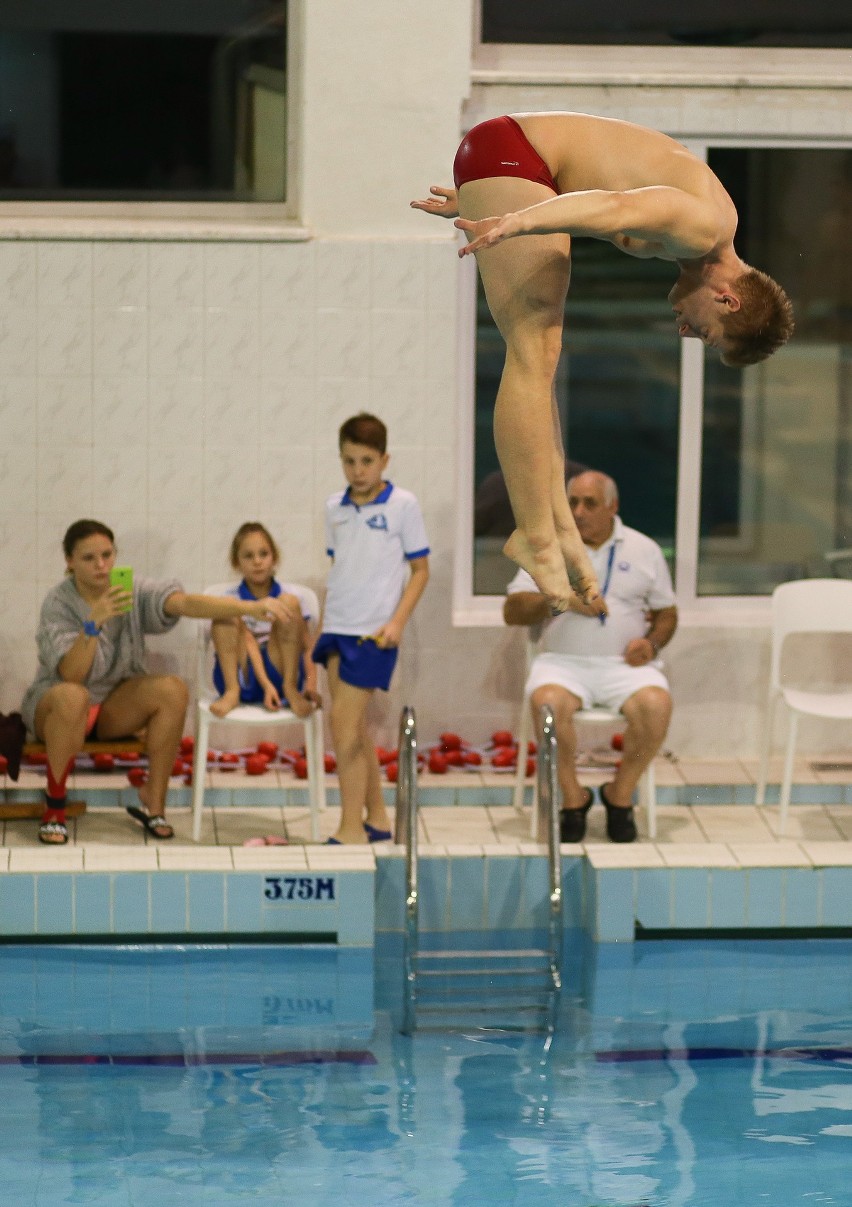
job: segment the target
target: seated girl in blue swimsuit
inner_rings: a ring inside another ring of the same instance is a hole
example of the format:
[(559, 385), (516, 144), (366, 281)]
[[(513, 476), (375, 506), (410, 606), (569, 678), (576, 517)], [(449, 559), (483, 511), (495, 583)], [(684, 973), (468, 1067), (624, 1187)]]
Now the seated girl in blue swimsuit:
[(279, 548), (263, 524), (249, 521), (239, 528), (231, 543), (230, 563), (244, 577), (229, 593), (241, 599), (277, 598), (287, 611), (288, 621), (248, 619), (213, 621), (212, 638), (216, 654), (213, 681), (221, 697), (210, 706), (216, 716), (224, 716), (240, 703), (261, 703), (270, 710), (287, 707), (300, 717), (307, 716), (319, 703), (316, 687), (316, 670), (310, 658), (311, 634), (318, 621), (318, 604), (313, 592), (297, 584), (277, 582), (275, 574), (280, 558)]

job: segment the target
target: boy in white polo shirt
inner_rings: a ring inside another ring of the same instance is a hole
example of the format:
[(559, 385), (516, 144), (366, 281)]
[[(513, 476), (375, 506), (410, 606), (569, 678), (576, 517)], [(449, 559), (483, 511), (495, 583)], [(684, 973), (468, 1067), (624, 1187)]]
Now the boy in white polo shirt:
[(403, 631), (428, 582), (428, 542), (420, 506), (415, 496), (383, 478), (388, 462), (386, 425), (373, 415), (361, 412), (340, 426), (339, 449), (348, 488), (331, 496), (326, 503), (326, 546), (333, 563), (328, 580), (321, 635), (312, 653), (313, 661), (326, 666), (332, 699), (331, 728), (337, 761), (341, 801), (341, 824), (329, 844), (356, 844), (388, 840), (392, 836), (381, 789), (380, 769), (366, 723), (366, 708), (374, 689), (388, 690)]

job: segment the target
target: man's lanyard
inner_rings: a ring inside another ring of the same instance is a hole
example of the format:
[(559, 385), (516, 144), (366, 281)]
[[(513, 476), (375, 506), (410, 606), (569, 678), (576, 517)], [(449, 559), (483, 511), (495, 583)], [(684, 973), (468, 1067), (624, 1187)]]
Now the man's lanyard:
[(601, 594), (605, 597), (608, 591), (610, 585), (612, 574), (616, 550), (615, 540), (614, 539), (609, 551), (607, 565), (606, 575), (602, 589)]
[[(606, 597), (610, 585), (612, 574), (616, 550), (616, 543), (614, 537), (608, 555), (606, 575), (601, 591), (602, 597)], [(606, 614), (601, 614), (599, 618), (602, 625), (606, 624)]]

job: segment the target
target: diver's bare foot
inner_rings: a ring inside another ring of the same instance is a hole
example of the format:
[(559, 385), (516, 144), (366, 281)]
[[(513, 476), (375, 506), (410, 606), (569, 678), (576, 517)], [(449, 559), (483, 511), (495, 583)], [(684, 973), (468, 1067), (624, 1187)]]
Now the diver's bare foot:
[(294, 686), (288, 687), (285, 683), (285, 693), (287, 705), (296, 716), (302, 719), (310, 715), (315, 709), (315, 704)]
[(606, 604), (600, 593), (599, 585), (584, 545), (578, 533), (560, 532), (558, 536), (558, 543), (561, 550), (571, 587), (581, 602), (595, 615), (605, 615), (608, 611)]
[(224, 717), (238, 705), (240, 701), (240, 696), (239, 689), (227, 690), (221, 695), (219, 699), (210, 704), (210, 710), (212, 714), (218, 717)]
[(571, 591), (564, 557), (556, 540), (541, 549), (534, 549), (524, 534), (517, 528), (511, 535), (503, 547), (503, 553), (530, 574), (541, 592), (545, 595), (555, 611), (562, 612), (568, 610)]

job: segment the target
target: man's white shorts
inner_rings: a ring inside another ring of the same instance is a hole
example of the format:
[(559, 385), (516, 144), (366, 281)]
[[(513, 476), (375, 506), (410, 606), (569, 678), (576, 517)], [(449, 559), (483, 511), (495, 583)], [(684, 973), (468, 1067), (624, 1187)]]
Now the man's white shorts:
[(583, 657), (549, 653), (537, 655), (532, 665), (525, 688), (526, 697), (542, 686), (555, 685), (566, 689), (582, 701), (582, 707), (587, 709), (596, 705), (618, 712), (626, 700), (641, 688), (653, 686), (669, 690), (667, 680), (659, 665), (653, 663), (638, 667), (629, 666), (623, 659), (605, 656)]

